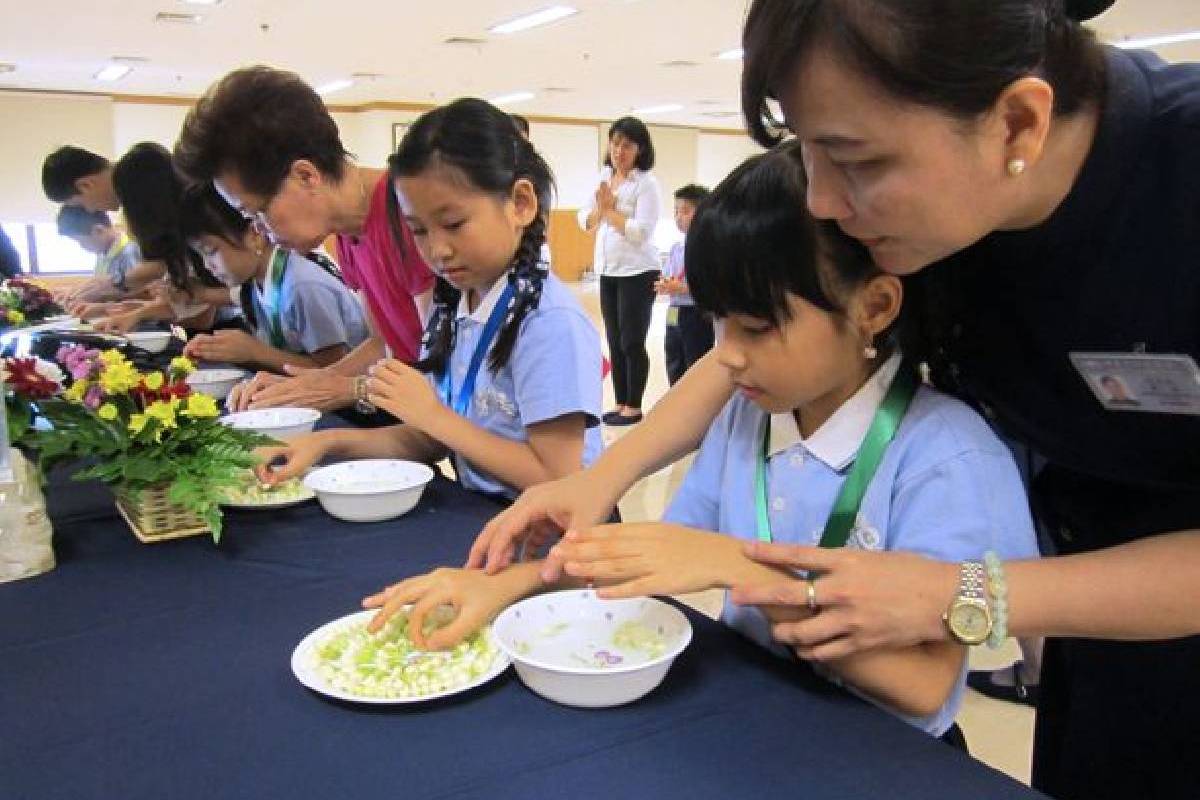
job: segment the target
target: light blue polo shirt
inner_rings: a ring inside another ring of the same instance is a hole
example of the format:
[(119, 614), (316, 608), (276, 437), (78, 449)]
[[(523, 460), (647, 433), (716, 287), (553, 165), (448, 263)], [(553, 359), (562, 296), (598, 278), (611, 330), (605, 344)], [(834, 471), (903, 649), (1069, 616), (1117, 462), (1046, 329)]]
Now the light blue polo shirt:
[[(308, 355), (339, 344), (352, 350), (369, 337), (370, 333), (361, 304), (344, 283), (298, 252), (290, 251), (277, 299), (282, 334), (288, 351)], [(256, 338), (271, 346), (275, 346), (271, 336), (271, 313), (262, 287), (255, 282), (252, 293), (256, 322)]]
[[(980, 560), (986, 551), (993, 550), (1004, 560), (1037, 558), (1038, 552), (1026, 495), (1010, 451), (974, 411), (962, 403), (922, 385), (917, 392), (866, 493), (848, 546), (874, 550), (907, 550), (942, 561)], [(876, 411), (900, 365), (898, 354), (878, 369), (874, 376), (807, 440), (802, 439), (792, 413), (772, 415), (767, 475), (769, 511), (774, 541), (784, 544), (817, 545), (838, 493)], [(755, 474), (767, 413), (740, 394), (731, 400), (709, 430), (694, 463), (664, 516), (665, 521), (728, 534), (747, 540), (756, 540)], [(785, 657), (788, 650), (771, 639), (769, 621), (756, 608), (738, 606), (726, 600), (721, 619), (758, 643)], [(941, 710), (928, 717), (897, 716), (938, 737), (951, 726), (961, 704), (967, 669), (965, 661), (958, 682)]]
[[(602, 398), (601, 355), (599, 335), (570, 291), (553, 273), (545, 278), (538, 308), (525, 315), (509, 361), (498, 374), (493, 375), (486, 359), (480, 368), (467, 419), (495, 434), (514, 441), (528, 442), (527, 426), (552, 420), (574, 412), (587, 415), (582, 467), (592, 464), (603, 450), (599, 423)], [(459, 391), (485, 324), (508, 282), (505, 275), (492, 286), (473, 313), (468, 311), (465, 293), (457, 312), (455, 345), (449, 363), (454, 391)], [(460, 481), (465, 488), (515, 499), (520, 491), (481, 471), (456, 453), (451, 456)], [(430, 377), (436, 389), (440, 389), (440, 378)]]

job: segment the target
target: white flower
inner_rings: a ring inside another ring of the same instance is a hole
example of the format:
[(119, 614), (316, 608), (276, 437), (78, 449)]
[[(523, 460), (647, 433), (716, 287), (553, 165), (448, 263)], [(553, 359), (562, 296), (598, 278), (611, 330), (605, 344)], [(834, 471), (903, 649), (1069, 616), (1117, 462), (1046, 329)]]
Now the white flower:
[[(60, 390), (65, 379), (65, 374), (57, 364), (40, 358), (35, 358), (35, 372), (43, 378), (56, 384)], [(4, 372), (7, 381), (7, 368)]]

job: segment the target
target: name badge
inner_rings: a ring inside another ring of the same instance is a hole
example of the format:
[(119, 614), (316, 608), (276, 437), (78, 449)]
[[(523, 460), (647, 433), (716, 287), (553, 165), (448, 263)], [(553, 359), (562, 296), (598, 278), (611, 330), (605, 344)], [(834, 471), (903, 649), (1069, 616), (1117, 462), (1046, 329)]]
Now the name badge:
[(1070, 359), (1099, 401), (1108, 411), (1116, 411), (1200, 415), (1200, 372), (1194, 359), (1189, 355), (1133, 353), (1076, 353), (1069, 353)]
[(668, 306), (666, 317), (666, 324), (669, 326), (674, 326), (678, 325), (679, 311), (679, 306)]

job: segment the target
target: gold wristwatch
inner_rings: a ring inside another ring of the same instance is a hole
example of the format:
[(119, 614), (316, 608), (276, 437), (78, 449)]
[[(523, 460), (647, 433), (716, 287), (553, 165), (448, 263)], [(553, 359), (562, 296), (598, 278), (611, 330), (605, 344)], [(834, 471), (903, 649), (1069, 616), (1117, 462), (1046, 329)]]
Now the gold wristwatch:
[(944, 614), (943, 619), (952, 637), (961, 644), (971, 646), (982, 644), (987, 640), (993, 626), (992, 614), (987, 600), (984, 587), (985, 569), (983, 562), (966, 561), (961, 564), (959, 590)]

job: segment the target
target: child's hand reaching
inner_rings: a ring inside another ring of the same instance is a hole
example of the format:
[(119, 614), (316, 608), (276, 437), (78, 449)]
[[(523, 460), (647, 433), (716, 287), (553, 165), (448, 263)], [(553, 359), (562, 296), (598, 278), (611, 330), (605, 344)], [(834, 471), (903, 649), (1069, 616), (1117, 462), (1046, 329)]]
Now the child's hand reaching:
[(383, 360), (371, 368), (371, 381), (368, 387), (368, 398), (370, 402), (408, 424), (425, 431), (436, 416), (449, 410), (438, 397), (426, 376), (417, 370), (398, 360)]
[(597, 594), (605, 598), (621, 598), (652, 594), (674, 594), (728, 586), (757, 570), (743, 554), (740, 541), (732, 537), (665, 523), (642, 523), (598, 526), (585, 532), (571, 531), (551, 550), (547, 561), (560, 563), (567, 575), (606, 585)]
[[(449, 649), (489, 622), (506, 607), (532, 591), (537, 585), (536, 568), (531, 569), (526, 565), (511, 568), (495, 575), (488, 575), (479, 569), (439, 568), (427, 574), (409, 578), (363, 599), (362, 607), (380, 609), (368, 625), (368, 631), (378, 632), (390, 618), (407, 605), (413, 605), (409, 615), (409, 637), (422, 650)], [(427, 615), (443, 605), (452, 607), (456, 613), (450, 623), (425, 637), (423, 627)]]

